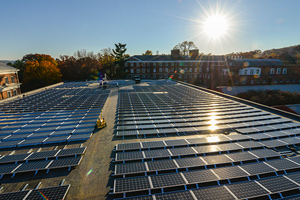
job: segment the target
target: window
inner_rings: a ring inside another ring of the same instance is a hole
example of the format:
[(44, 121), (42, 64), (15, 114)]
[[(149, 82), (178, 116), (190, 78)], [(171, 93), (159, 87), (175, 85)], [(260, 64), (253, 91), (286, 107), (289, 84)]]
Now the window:
[(272, 68), (271, 67), (270, 74), (274, 74), (275, 72), (275, 70), (276, 69)]
[(156, 73), (156, 68), (153, 68), (153, 72)]
[(200, 72), (202, 72), (202, 68), (200, 66), (199, 71)]
[(165, 72), (168, 73), (168, 68), (165, 68)]
[(143, 80), (145, 77), (145, 75), (142, 75)]
[(260, 74), (260, 70), (258, 68), (256, 71), (256, 74)]
[(147, 78), (150, 78), (150, 74), (147, 74)]
[(159, 63), (159, 66), (162, 66), (162, 63)]
[(145, 68), (142, 68), (142, 73), (145, 73)]
[(147, 63), (147, 66), (150, 66), (150, 63)]
[(287, 68), (283, 68), (282, 74), (287, 74)]
[(209, 72), (209, 68), (207, 68), (207, 72)]
[(248, 70), (246, 68), (244, 71), (244, 75), (248, 75)]
[(162, 78), (162, 74), (159, 74), (159, 78)]
[(189, 72), (192, 72), (193, 70), (193, 68), (189, 68)]
[(210, 74), (209, 73), (207, 77), (208, 77), (209, 80), (210, 78)]
[(131, 73), (133, 74), (134, 73), (134, 69), (131, 69)]
[(168, 66), (168, 63), (166, 61), (165, 66)]
[(184, 72), (188, 72), (188, 69), (187, 68), (183, 69), (186, 71)]
[(194, 74), (194, 78), (197, 78), (197, 74)]
[(8, 77), (5, 77), (5, 83), (8, 84), (9, 84)]
[(136, 73), (140, 73), (140, 69), (138, 67), (136, 70)]
[(153, 78), (156, 78), (156, 74), (153, 74)]
[(243, 69), (239, 69), (239, 75), (244, 75), (244, 73)]
[(142, 66), (145, 66), (145, 63), (142, 63)]
[(12, 95), (10, 91), (7, 91), (7, 96), (9, 97), (13, 96)]
[(156, 63), (154, 61), (153, 66), (156, 66)]
[(190, 61), (189, 66), (192, 66), (192, 62), (191, 63)]
[(162, 72), (162, 68), (159, 68), (159, 72), (161, 73)]
[(147, 68), (147, 73), (150, 73), (150, 68)]
[(191, 73), (190, 76), (191, 79), (193, 77)]
[(126, 67), (128, 66), (127, 62), (123, 65)]
[(197, 72), (197, 68), (194, 68), (194, 72), (196, 73)]
[(252, 78), (251, 80), (251, 84), (254, 84), (254, 80)]
[(174, 68), (171, 68), (171, 72), (174, 72)]
[(136, 66), (138, 67), (140, 65), (137, 61)]
[(134, 63), (130, 63), (130, 66), (133, 67), (134, 67)]
[(276, 74), (280, 74), (281, 72), (281, 68), (277, 68)]
[(168, 74), (165, 74), (165, 78), (168, 79)]
[(17, 90), (13, 90), (13, 95), (16, 96), (17, 94)]
[(184, 65), (187, 66), (187, 62), (185, 62)]
[(173, 63), (172, 61), (171, 66), (174, 66), (174, 62)]
[(187, 78), (187, 74), (184, 74), (184, 78), (186, 79)]
[[(254, 69), (251, 69), (250, 71), (250, 75), (253, 75), (254, 73)], [(252, 82), (252, 84), (253, 84), (253, 83)]]

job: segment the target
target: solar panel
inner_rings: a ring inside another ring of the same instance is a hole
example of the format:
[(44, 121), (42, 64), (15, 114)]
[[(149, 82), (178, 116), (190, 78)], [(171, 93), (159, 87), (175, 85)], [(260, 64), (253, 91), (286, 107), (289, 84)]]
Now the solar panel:
[(166, 186), (178, 185), (182, 185), (186, 184), (185, 181), (182, 176), (178, 173), (173, 173), (171, 174), (167, 174), (154, 176), (150, 176), (151, 180), (152, 183), (154, 188), (160, 188)]
[(278, 157), (281, 155), (276, 152), (272, 150), (267, 149), (264, 149), (260, 150), (255, 150), (250, 152), (260, 158), (274, 157)]
[(144, 151), (144, 153), (146, 157), (147, 158), (151, 158), (162, 157), (166, 157), (171, 156), (171, 155), (167, 149), (162, 149), (158, 150), (154, 150)]
[(232, 179), (234, 178), (245, 177), (249, 175), (237, 166), (232, 166), (234, 167), (228, 167), (212, 169), (221, 179)]
[(174, 161), (172, 160), (161, 160), (157, 161), (147, 162), (148, 167), (150, 171), (155, 171), (159, 170), (172, 169), (177, 168), (177, 167)]
[(217, 199), (228, 200), (234, 199), (234, 198), (231, 194), (225, 187), (221, 186), (220, 187), (216, 187), (204, 188), (193, 190), (192, 191), (197, 199), (215, 200)]
[(175, 159), (176, 162), (180, 168), (188, 167), (197, 166), (203, 166), (207, 164), (204, 161), (198, 157), (194, 157), (196, 158), (187, 158)]
[(19, 164), (10, 164), (8, 165), (0, 165), (0, 175), (4, 174), (8, 174), (12, 172)]
[(190, 191), (183, 191), (181, 192), (168, 193), (166, 194), (155, 195), (155, 199), (158, 200), (171, 200), (178, 199), (182, 200), (186, 199), (186, 200), (190, 199), (194, 199), (193, 196)]
[(218, 155), (214, 156), (204, 156), (203, 158), (206, 162), (209, 165), (214, 164), (229, 163), (233, 162), (232, 160), (224, 155)]
[(215, 152), (219, 152), (220, 150), (218, 147), (218, 145), (211, 145), (207, 146), (200, 146), (192, 147), (200, 154), (211, 153)]
[(30, 191), (17, 191), (19, 192), (14, 192), (4, 193), (0, 194), (0, 199), (3, 200), (9, 199), (10, 200), (17, 200), (24, 199), (28, 193)]
[(226, 154), (226, 156), (230, 157), (233, 161), (234, 162), (245, 161), (252, 160), (256, 160), (257, 158), (257, 157), (253, 155), (248, 152), (238, 152), (240, 153), (236, 153)]
[(126, 191), (136, 191), (142, 189), (151, 188), (150, 183), (148, 177), (136, 177), (136, 178), (118, 179), (115, 180), (115, 182), (114, 193), (118, 193)]
[(122, 144), (117, 144), (117, 145), (116, 149), (119, 150), (127, 150), (134, 149), (138, 149), (142, 148), (141, 145), (141, 143), (124, 143)]
[(168, 146), (175, 146), (186, 145), (190, 144), (185, 140), (165, 140), (165, 142), (167, 145)]
[(35, 152), (30, 155), (27, 159), (28, 160), (41, 159), (45, 158), (54, 157), (57, 153), (60, 150), (54, 150), (52, 151), (47, 151)]
[(50, 169), (52, 168), (56, 168), (67, 167), (79, 165), (80, 161), (81, 161), (82, 157), (72, 157), (70, 158), (62, 158), (54, 160), (49, 166), (48, 168)]
[(241, 168), (248, 172), (248, 173), (252, 175), (263, 174), (270, 173), (276, 171), (275, 169), (269, 166), (264, 163), (256, 163), (252, 164), (242, 165)]
[(260, 180), (256, 181), (258, 182), (266, 188), (273, 193), (276, 193), (281, 192), (298, 188), (299, 186), (286, 178), (283, 176), (279, 176), (281, 177), (276, 177)]
[(144, 158), (143, 153), (140, 151), (136, 151), (138, 152), (131, 152), (117, 153), (116, 156), (116, 161), (127, 160), (142, 159)]
[(172, 154), (175, 155), (180, 155), (178, 156), (182, 155), (186, 155), (195, 154), (198, 152), (195, 152), (192, 148), (188, 147), (184, 147), (186, 148), (179, 148), (169, 149)]
[(252, 182), (247, 182), (234, 184), (226, 185), (227, 188), (239, 199), (245, 199), (262, 196), (267, 195), (269, 194), (267, 190), (266, 190), (254, 181), (250, 181)]
[(7, 155), (3, 157), (0, 159), (0, 163), (6, 163), (19, 161), (23, 160), (31, 154), (26, 153), (24, 154), (19, 154)]
[(145, 163), (141, 163), (139, 162), (137, 163), (133, 163), (121, 164), (117, 164), (115, 168), (115, 174), (126, 174), (134, 172), (143, 172), (147, 171), (147, 169)]
[(280, 159), (278, 160), (274, 160), (268, 161), (268, 164), (277, 169), (278, 170), (286, 170), (290, 169), (299, 168), (300, 166), (300, 165), (296, 164), (295, 163), (290, 161), (286, 159)]
[(70, 185), (65, 185), (63, 186), (59, 186), (47, 188), (38, 189), (32, 190), (30, 194), (28, 195), (26, 199), (31, 200), (35, 200), (44, 199), (45, 196), (48, 199), (65, 199), (67, 193), (69, 189)]
[(220, 179), (210, 170), (196, 170), (198, 171), (183, 172), (184, 177), (185, 177), (189, 184), (190, 183), (202, 183), (216, 181)]
[(32, 171), (44, 169), (48, 166), (51, 161), (47, 160), (48, 161), (39, 161), (26, 163), (20, 164), (22, 165), (13, 172), (19, 172)]

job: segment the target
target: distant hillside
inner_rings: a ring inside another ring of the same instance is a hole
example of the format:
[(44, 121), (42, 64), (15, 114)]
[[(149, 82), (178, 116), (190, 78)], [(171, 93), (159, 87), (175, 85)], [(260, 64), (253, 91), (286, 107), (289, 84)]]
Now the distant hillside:
[(276, 49), (272, 49), (264, 51), (264, 53), (269, 54), (274, 53), (278, 55), (283, 53), (287, 53), (292, 56), (296, 56), (296, 55), (300, 54), (300, 45), (295, 45), (293, 46), (280, 48)]
[(15, 61), (9, 60), (0, 60), (1, 63), (6, 63), (6, 64), (10, 62), (13, 63)]

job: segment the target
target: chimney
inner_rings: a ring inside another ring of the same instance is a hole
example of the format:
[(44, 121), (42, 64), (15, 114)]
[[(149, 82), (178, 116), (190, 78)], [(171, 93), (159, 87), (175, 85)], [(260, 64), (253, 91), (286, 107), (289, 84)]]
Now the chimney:
[(189, 50), (189, 56), (190, 56), (192, 60), (194, 60), (198, 57), (199, 53), (199, 49), (192, 49), (194, 50)]
[(180, 50), (178, 49), (174, 49), (172, 50), (171, 51), (171, 56), (174, 58), (172, 59), (178, 60), (180, 57)]

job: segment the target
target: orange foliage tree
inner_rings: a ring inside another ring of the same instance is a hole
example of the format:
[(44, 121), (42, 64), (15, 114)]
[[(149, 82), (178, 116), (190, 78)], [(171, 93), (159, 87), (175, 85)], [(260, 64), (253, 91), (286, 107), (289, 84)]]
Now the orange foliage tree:
[(51, 56), (43, 54), (29, 54), (23, 57), (23, 61), (25, 62), (25, 67), (23, 85), (23, 90), (27, 91), (50, 85), (61, 81), (62, 76), (59, 69), (57, 68), (57, 64), (55, 60)]

